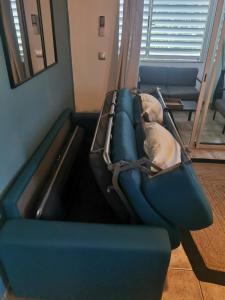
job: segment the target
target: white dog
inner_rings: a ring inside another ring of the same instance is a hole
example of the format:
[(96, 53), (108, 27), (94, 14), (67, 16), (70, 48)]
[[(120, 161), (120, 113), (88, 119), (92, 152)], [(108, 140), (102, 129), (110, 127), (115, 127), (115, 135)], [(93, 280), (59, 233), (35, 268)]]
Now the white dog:
[[(181, 148), (179, 144), (169, 131), (159, 124), (155, 122), (144, 123), (144, 129), (146, 137), (144, 144), (144, 148), (145, 152), (151, 161), (157, 166), (162, 169), (166, 169), (175, 165), (181, 162)], [(157, 172), (152, 166), (150, 171)]]
[(143, 94), (140, 94), (142, 102), (142, 108), (143, 112), (142, 116), (146, 122), (156, 122), (160, 124), (163, 124), (163, 111), (162, 107), (160, 103), (154, 96), (147, 94), (141, 93)]

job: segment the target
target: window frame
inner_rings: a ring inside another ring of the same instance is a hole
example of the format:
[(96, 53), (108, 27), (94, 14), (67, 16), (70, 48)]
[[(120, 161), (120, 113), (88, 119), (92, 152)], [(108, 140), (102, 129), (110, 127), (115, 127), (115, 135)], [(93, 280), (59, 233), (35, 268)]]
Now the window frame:
[[(217, 1), (211, 0), (209, 0), (210, 4), (208, 14), (208, 21), (207, 19), (203, 40), (201, 51), (201, 53), (199, 57), (190, 57), (192, 56), (182, 57), (178, 55), (175, 58), (175, 54), (173, 58), (166, 55), (149, 55), (150, 47), (150, 43), (151, 25), (152, 21), (153, 1), (155, 0), (149, 0), (149, 12), (147, 32), (146, 51), (146, 55), (142, 56), (141, 53), (141, 48), (140, 51), (140, 63), (143, 64), (147, 64), (153, 62), (166, 62), (171, 63), (169, 62), (182, 63), (202, 63), (205, 61), (207, 54), (213, 25), (216, 8)], [(123, 5), (123, 0), (122, 1), (120, 0), (119, 11), (121, 10), (121, 5)], [(142, 28), (143, 30), (143, 25)], [(121, 33), (121, 28), (120, 31)], [(121, 41), (121, 36), (120, 39)]]

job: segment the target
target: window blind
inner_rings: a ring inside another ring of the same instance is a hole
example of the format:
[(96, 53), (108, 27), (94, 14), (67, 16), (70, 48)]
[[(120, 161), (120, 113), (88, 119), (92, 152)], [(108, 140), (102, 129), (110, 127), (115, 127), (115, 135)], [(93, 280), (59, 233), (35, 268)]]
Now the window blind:
[[(185, 1), (181, 0), (144, 0), (141, 47), (140, 54), (141, 60), (171, 60), (194, 61), (199, 61), (202, 59), (207, 40), (206, 34), (210, 19), (210, 5), (211, 0), (189, 0)], [(123, 0), (120, 0), (120, 23), (119, 35), (121, 40), (123, 16)]]
[(17, 7), (17, 3), (16, 0), (10, 0), (12, 13), (13, 17), (14, 24), (16, 33), (17, 39), (19, 50), (20, 56), (22, 60), (23, 62), (24, 60), (24, 52), (22, 39), (21, 35), (21, 31), (19, 19)]

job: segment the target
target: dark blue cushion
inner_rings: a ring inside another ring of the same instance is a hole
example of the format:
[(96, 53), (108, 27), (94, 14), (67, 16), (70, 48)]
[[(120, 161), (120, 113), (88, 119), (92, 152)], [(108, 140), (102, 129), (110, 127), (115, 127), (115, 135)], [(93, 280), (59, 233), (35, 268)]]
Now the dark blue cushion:
[(133, 110), (134, 126), (135, 126), (141, 122), (142, 107), (141, 106), (141, 97), (137, 95), (133, 98)]
[(134, 124), (133, 109), (133, 97), (129, 89), (122, 89), (118, 91), (117, 99), (116, 112), (116, 113), (123, 112), (121, 111), (126, 112), (129, 117), (132, 124)]
[(167, 81), (167, 68), (165, 67), (144, 66), (143, 66), (140, 66), (139, 71), (139, 73), (141, 85), (144, 84), (149, 84), (158, 86), (159, 85), (166, 85)]
[(138, 157), (137, 150), (135, 134), (135, 131), (131, 122), (128, 116), (125, 112), (120, 112), (118, 113), (117, 113), (114, 119), (113, 133), (112, 146), (112, 161), (115, 162), (122, 160), (130, 161), (137, 160)]
[(198, 69), (196, 68), (168, 68), (167, 81), (167, 85), (184, 86), (195, 86), (196, 84), (196, 80), (198, 72)]
[(179, 227), (190, 230), (196, 230), (204, 228), (212, 224), (212, 212), (207, 199), (197, 179), (191, 164), (187, 164), (179, 166), (175, 169), (157, 176), (153, 177), (149, 180), (148, 176), (143, 176), (143, 183), (142, 188), (145, 196), (149, 203), (153, 206), (156, 211), (166, 219)]

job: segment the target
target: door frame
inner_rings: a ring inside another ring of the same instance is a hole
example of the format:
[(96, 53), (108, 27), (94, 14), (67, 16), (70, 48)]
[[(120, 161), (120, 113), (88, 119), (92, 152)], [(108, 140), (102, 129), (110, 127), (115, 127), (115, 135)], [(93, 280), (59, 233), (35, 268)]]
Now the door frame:
[(206, 118), (208, 113), (208, 110), (215, 85), (220, 64), (220, 60), (223, 48), (224, 38), (225, 40), (225, 19), (223, 16), (223, 22), (220, 39), (218, 45), (218, 47), (215, 59), (215, 63), (213, 64), (212, 71), (212, 76), (211, 74), (208, 90), (208, 92), (205, 98), (205, 104), (203, 107), (202, 115), (202, 119), (199, 124), (199, 128), (196, 141), (196, 148), (202, 148), (208, 146), (209, 148), (220, 149), (225, 149), (225, 143), (221, 144), (205, 143), (200, 141), (202, 132), (204, 128), (206, 122)]
[[(208, 76), (211, 66), (211, 59), (215, 51), (215, 42), (218, 34), (218, 30), (220, 25), (221, 18), (223, 14), (224, 0), (218, 0), (216, 5), (216, 9), (215, 14), (209, 47), (203, 74), (203, 80), (201, 85), (199, 97), (195, 114), (194, 122), (190, 139), (189, 146), (195, 148), (212, 148), (211, 145), (215, 149), (221, 149), (225, 149), (225, 145), (201, 144), (199, 140), (200, 126), (202, 131), (205, 120), (200, 121), (202, 114), (202, 108), (204, 104), (204, 101), (206, 93), (206, 89), (209, 85), (211, 91), (213, 89), (214, 83), (216, 79), (216, 72), (215, 67), (219, 61), (220, 57), (218, 56), (219, 47), (216, 56), (216, 62), (213, 66), (213, 81), (212, 77)], [(219, 43), (220, 48), (222, 42), (223, 42), (222, 38), (222, 34), (224, 33), (225, 28), (225, 23), (224, 21), (221, 37)], [(206, 102), (209, 106), (210, 98), (208, 92)], [(202, 116), (206, 118), (208, 105), (205, 106), (206, 113)]]

